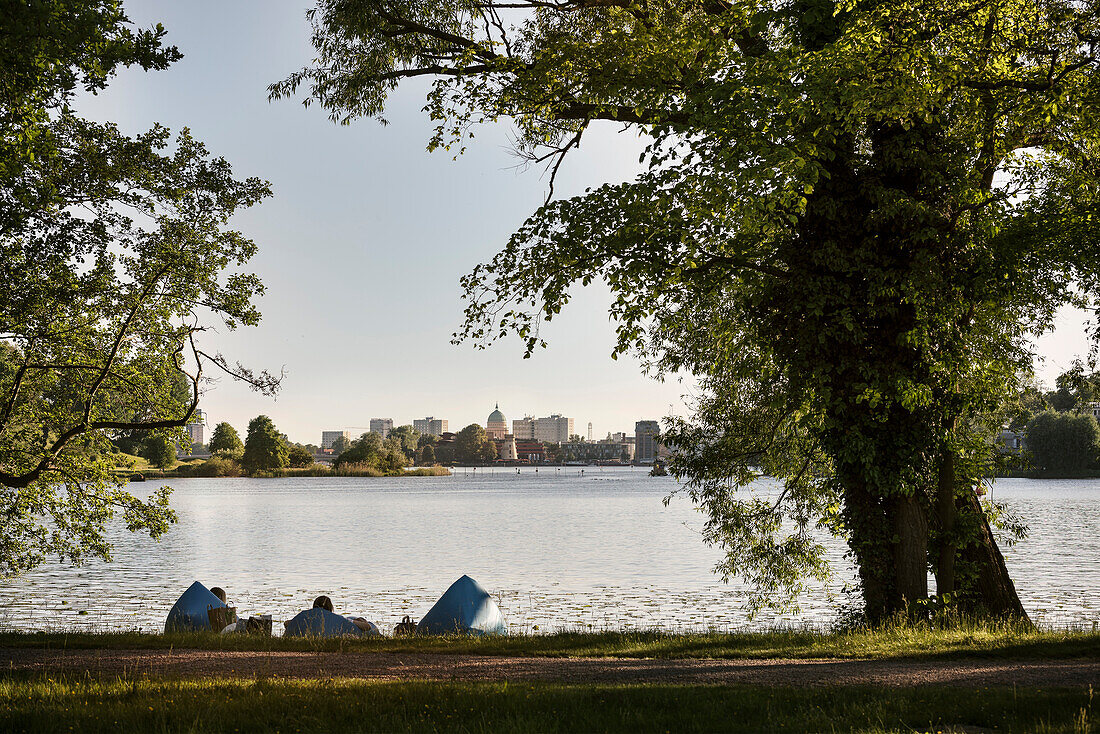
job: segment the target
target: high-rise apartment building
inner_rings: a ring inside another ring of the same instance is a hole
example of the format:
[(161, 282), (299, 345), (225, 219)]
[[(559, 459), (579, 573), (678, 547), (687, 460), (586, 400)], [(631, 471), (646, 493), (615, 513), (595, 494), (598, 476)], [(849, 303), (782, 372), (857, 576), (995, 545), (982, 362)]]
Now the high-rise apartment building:
[(380, 435), (384, 439), (388, 436), (389, 432), (393, 430), (394, 427), (392, 418), (371, 418), (369, 424), (369, 428), (370, 432)]
[[(196, 409), (193, 414), (191, 420), (186, 427), (187, 432), (190, 438), (191, 444), (206, 444), (206, 436), (205, 432), (206, 428), (207, 413), (200, 409)], [(190, 447), (188, 447), (188, 453), (190, 453)]]
[(439, 437), (444, 433), (449, 431), (449, 422), (445, 419), (437, 419), (430, 416), (423, 419), (418, 419), (414, 420), (413, 425), (414, 429), (422, 434), (427, 434)]
[(350, 441), (350, 432), (346, 430), (341, 430), (337, 431), (322, 431), (321, 446), (322, 450), (331, 449), (338, 438), (343, 437), (346, 441)]
[(535, 440), (545, 443), (553, 443), (558, 444), (568, 442), (570, 437), (574, 432), (574, 419), (565, 417), (557, 414), (537, 419), (534, 426)]
[(521, 419), (516, 419), (512, 421), (512, 432), (517, 441), (535, 441), (535, 419), (529, 415)]
[(656, 437), (659, 433), (659, 425), (657, 421), (649, 420), (635, 422), (635, 460), (641, 462), (651, 462), (657, 457), (657, 442)]

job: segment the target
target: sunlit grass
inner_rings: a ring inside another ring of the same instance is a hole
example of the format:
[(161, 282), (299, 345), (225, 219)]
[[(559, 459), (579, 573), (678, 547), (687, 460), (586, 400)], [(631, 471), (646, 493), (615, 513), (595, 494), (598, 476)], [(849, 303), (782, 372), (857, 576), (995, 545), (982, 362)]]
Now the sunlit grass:
[(833, 632), (786, 629), (748, 633), (675, 633), (656, 631), (568, 632), (500, 637), (442, 637), (313, 639), (204, 634), (82, 633), (52, 633), (0, 632), (0, 647), (23, 647), (133, 649), (191, 648), (195, 649), (378, 652), (418, 651), (451, 654), (569, 657), (740, 658), (837, 658), (944, 658), (980, 655), (986, 656), (1054, 658), (1100, 656), (1100, 631), (1043, 630), (1008, 622), (960, 622), (951, 627), (896, 624), (878, 628)]
[(904, 689), (673, 685), (587, 685), (536, 683), (388, 682), (337, 679), (307, 680), (262, 679), (257, 681), (220, 678), (181, 680), (130, 677), (110, 678), (0, 674), (0, 731), (27, 731), (351, 732), (356, 731), (414, 732), (729, 731), (911, 732), (922, 731), (1087, 732), (1100, 726), (1089, 691), (1023, 688), (955, 688), (927, 687)]

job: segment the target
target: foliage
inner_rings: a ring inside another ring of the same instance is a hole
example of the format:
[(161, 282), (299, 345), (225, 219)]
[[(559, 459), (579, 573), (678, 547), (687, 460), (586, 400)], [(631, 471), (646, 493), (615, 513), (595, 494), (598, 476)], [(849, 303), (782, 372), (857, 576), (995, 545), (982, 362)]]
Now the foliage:
[(426, 444), (421, 448), (419, 464), (429, 466), (435, 463), (436, 459), (434, 448), (431, 444)]
[(406, 463), (411, 465), (415, 463), (421, 434), (410, 425), (402, 425), (391, 430), (387, 436), (387, 440), (391, 439), (398, 442), (405, 456)]
[(475, 464), (491, 462), (497, 458), (497, 453), (495, 445), (480, 425), (475, 423), (467, 426), (455, 435), (455, 461), (462, 463)]
[(226, 422), (220, 422), (215, 427), (208, 445), (208, 450), (213, 454), (222, 454), (234, 456), (243, 451), (244, 446), (235, 428)]
[(168, 437), (161, 433), (153, 433), (146, 438), (143, 444), (141, 456), (149, 461), (151, 465), (164, 469), (169, 468), (176, 462), (176, 453), (175, 446)]
[(377, 471), (380, 475), (400, 472), (405, 464), (406, 459), (402, 444), (396, 439), (382, 439), (380, 435), (373, 433), (364, 433), (346, 450), (339, 455), (334, 463), (334, 470), (344, 470), (348, 466), (369, 467)]
[(226, 226), (232, 214), (271, 195), (266, 182), (236, 179), (227, 161), (213, 156), (184, 129), (174, 136), (160, 126), (130, 137), (114, 126), (80, 119), (70, 106), (77, 92), (99, 92), (123, 66), (162, 70), (181, 56), (175, 48), (162, 46), (163, 28), (135, 29), (116, 0), (45, 0), (33, 3), (6, 3), (0, 42), (0, 72), (4, 88), (0, 108), (0, 430), (0, 575), (7, 576), (35, 567), (49, 556), (79, 562), (86, 557), (110, 558), (105, 525), (118, 514), (128, 529), (160, 536), (174, 520), (166, 487), (141, 500), (128, 492), (112, 470), (110, 438), (126, 439), (131, 450), (153, 429), (178, 442), (198, 400), (205, 368), (214, 365), (270, 394), (279, 381), (266, 373), (257, 375), (201, 348), (202, 332), (219, 322), (230, 328), (258, 323), (259, 315), (251, 300), (263, 290), (256, 276), (236, 270), (254, 254), (254, 243)]
[(1051, 473), (1071, 473), (1080, 472), (1096, 462), (1100, 448), (1100, 428), (1092, 415), (1079, 415), (1046, 411), (1032, 418), (1026, 426), (1027, 446), (1036, 468)]
[[(1051, 328), (1058, 306), (1100, 304), (1100, 245), (1092, 234), (1100, 207), (1100, 135), (1098, 66), (1100, 18), (1091, 6), (1056, 2), (959, 3), (736, 0), (728, 3), (462, 2), (439, 5), (322, 0), (311, 13), (317, 61), (270, 88), (276, 98), (302, 87), (339, 122), (382, 113), (389, 93), (403, 78), (434, 76), (426, 111), (438, 124), (431, 146), (462, 144), (476, 122), (508, 116), (516, 121), (518, 152), (551, 168), (551, 194), (494, 259), (462, 280), (469, 306), (457, 338), (484, 345), (511, 332), (531, 351), (542, 343), (539, 329), (568, 303), (571, 285), (601, 279), (610, 286), (618, 332), (615, 354), (634, 349), (658, 373), (692, 372), (702, 383), (694, 417), (671, 423), (665, 437), (679, 449), (671, 467), (710, 515), (709, 539), (728, 551), (721, 570), (756, 581), (763, 601), (797, 592), (802, 578), (827, 573), (825, 556), (809, 531), (823, 526), (848, 538), (870, 617), (884, 616), (927, 595), (927, 563), (933, 564), (941, 585), (967, 596), (979, 591), (955, 584), (957, 564), (988, 580), (985, 604), (1023, 614), (973, 495), (990, 460), (995, 416), (1031, 362), (1032, 337)], [(567, 200), (553, 200), (553, 175), (564, 156), (601, 120), (637, 126), (648, 135), (644, 171), (631, 182), (606, 184)], [(742, 490), (765, 471), (780, 479), (779, 500), (766, 504)]]
[(314, 462), (314, 455), (306, 448), (297, 444), (288, 447), (288, 466), (299, 468), (312, 466)]
[(352, 445), (348, 438), (341, 434), (333, 442), (331, 448), (334, 455), (338, 456), (348, 449)]
[(250, 474), (283, 468), (288, 465), (288, 450), (284, 441), (269, 417), (264, 414), (252, 419), (249, 423), (241, 465), (246, 472)]
[(190, 470), (189, 476), (214, 478), (219, 477), (239, 477), (242, 473), (242, 468), (238, 462), (232, 458), (222, 455), (215, 455)]

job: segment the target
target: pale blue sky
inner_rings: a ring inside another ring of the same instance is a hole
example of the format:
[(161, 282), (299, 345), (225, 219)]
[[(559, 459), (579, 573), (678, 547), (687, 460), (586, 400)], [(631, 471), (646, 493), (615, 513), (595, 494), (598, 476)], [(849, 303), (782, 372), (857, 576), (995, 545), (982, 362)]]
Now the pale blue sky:
[[(165, 72), (123, 72), (103, 95), (82, 100), (80, 109), (90, 117), (113, 120), (133, 134), (159, 121), (175, 130), (187, 125), (214, 153), (228, 158), (239, 176), (256, 175), (271, 181), (275, 197), (237, 217), (234, 224), (261, 248), (251, 265), (269, 288), (260, 305), (264, 318), (260, 327), (214, 336), (215, 347), (251, 366), (288, 370), (283, 390), (275, 402), (223, 379), (203, 402), (213, 422), (227, 420), (242, 431), (254, 415), (266, 413), (295, 441), (317, 443), (322, 430), (367, 426), (371, 417), (392, 417), (398, 424), (429, 415), (449, 419), (452, 430), (484, 420), (497, 401), (508, 419), (555, 412), (574, 417), (580, 434), (591, 420), (597, 437), (616, 430), (632, 433), (634, 422), (684, 411), (681, 397), (691, 385), (647, 379), (632, 358), (609, 359), (614, 330), (607, 317), (608, 296), (602, 287), (582, 291), (545, 332), (551, 346), (525, 361), (518, 340), (504, 341), (484, 353), (449, 342), (461, 318), (458, 278), (499, 250), (511, 232), (543, 201), (547, 182), (540, 169), (516, 170), (506, 124), (480, 128), (467, 153), (454, 162), (448, 152), (426, 153), (431, 126), (422, 110), (426, 84), (409, 85), (392, 96), (385, 127), (368, 119), (343, 128), (328, 121), (324, 111), (289, 101), (268, 103), (265, 87), (312, 59), (304, 0), (189, 1), (131, 0), (125, 5), (132, 20), (143, 28), (161, 21), (185, 58)], [(630, 178), (637, 170), (638, 138), (611, 125), (595, 129), (562, 168), (556, 188), (565, 197), (600, 182)], [(1039, 342), (1047, 360), (1038, 373), (1047, 381), (1087, 348), (1079, 315), (1066, 313), (1058, 333)]]
[[(509, 234), (544, 200), (547, 182), (540, 169), (516, 170), (506, 124), (481, 129), (467, 153), (454, 162), (450, 153), (425, 151), (432, 127), (423, 112), (425, 84), (407, 87), (392, 97), (386, 127), (368, 119), (344, 128), (330, 122), (322, 110), (290, 101), (268, 103), (266, 87), (312, 59), (304, 2), (129, 1), (125, 4), (132, 20), (143, 28), (160, 21), (186, 57), (165, 72), (122, 72), (104, 94), (81, 101), (80, 110), (92, 118), (113, 120), (131, 134), (160, 122), (175, 130), (187, 125), (214, 153), (228, 158), (239, 176), (256, 175), (271, 181), (275, 197), (235, 218), (234, 225), (258, 243), (260, 251), (251, 264), (269, 289), (261, 302), (262, 325), (214, 337), (217, 348), (251, 366), (288, 370), (282, 394), (272, 402), (224, 379), (206, 395), (203, 406), (214, 422), (228, 420), (241, 431), (255, 414), (266, 413), (295, 441), (317, 443), (322, 430), (367, 426), (371, 417), (393, 417), (398, 424), (429, 415), (449, 419), (452, 430), (484, 420), (497, 402), (508, 418), (559, 413), (574, 417), (580, 434), (591, 420), (597, 437), (613, 431), (633, 432), (634, 421), (682, 411), (680, 397), (691, 385), (645, 378), (634, 359), (610, 360), (613, 330), (607, 316), (608, 295), (599, 287), (580, 293), (546, 332), (551, 346), (525, 361), (518, 340), (505, 341), (484, 352), (449, 343), (462, 315), (458, 278), (502, 248)], [(611, 126), (596, 131), (563, 167), (556, 188), (566, 196), (602, 181), (627, 179), (637, 170), (638, 139)]]

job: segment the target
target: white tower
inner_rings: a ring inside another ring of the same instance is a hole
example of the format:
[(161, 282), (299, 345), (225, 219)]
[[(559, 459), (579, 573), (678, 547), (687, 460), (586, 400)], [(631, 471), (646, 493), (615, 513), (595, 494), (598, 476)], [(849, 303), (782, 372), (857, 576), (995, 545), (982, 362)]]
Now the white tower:
[(593, 438), (593, 426), (592, 422), (588, 422), (588, 433), (587, 438), (589, 442), (591, 442)]

